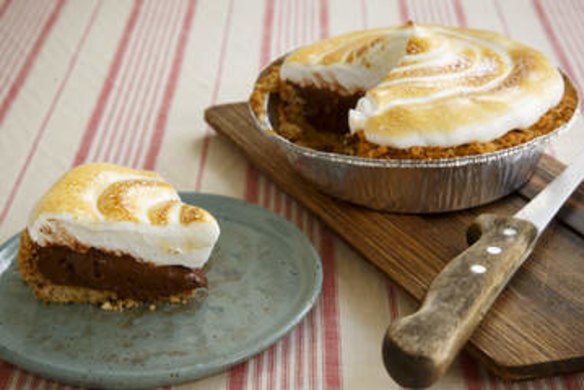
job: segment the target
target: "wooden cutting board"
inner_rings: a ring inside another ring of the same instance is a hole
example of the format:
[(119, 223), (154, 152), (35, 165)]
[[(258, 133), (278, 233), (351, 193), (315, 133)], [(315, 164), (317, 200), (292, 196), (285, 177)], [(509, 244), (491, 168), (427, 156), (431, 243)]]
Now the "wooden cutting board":
[[(282, 189), (315, 214), (334, 231), (417, 300), (422, 299), (431, 281), (447, 262), (467, 247), (465, 236), (466, 229), (478, 214), (487, 212), (510, 215), (520, 208), (564, 167), (555, 160), (546, 156), (542, 159), (532, 180), (517, 193), (495, 203), (468, 211), (426, 216), (402, 215), (373, 211), (334, 199), (318, 191), (294, 172), (277, 146), (255, 129), (246, 102), (212, 107), (205, 112), (206, 121), (218, 132), (237, 145), (255, 166), (266, 174)], [(467, 349), (495, 373), (506, 379), (519, 379), (584, 370), (584, 185), (578, 190), (566, 205), (557, 219), (542, 236), (536, 250), (514, 277), (472, 337)]]

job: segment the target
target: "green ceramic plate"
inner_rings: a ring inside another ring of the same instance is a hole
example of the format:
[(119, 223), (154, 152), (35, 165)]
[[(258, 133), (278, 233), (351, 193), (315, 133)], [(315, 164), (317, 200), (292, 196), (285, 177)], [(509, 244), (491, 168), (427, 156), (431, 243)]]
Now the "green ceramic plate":
[(260, 207), (222, 196), (182, 193), (183, 201), (204, 207), (217, 217), (222, 231), (211, 260), (208, 276), (210, 286), (208, 299), (202, 305), (164, 306), (155, 311), (137, 310), (122, 313), (106, 312), (89, 305), (47, 305), (37, 302), (15, 269), (18, 238), (14, 237), (0, 247), (0, 358), (35, 373), (65, 383), (89, 387), (143, 388), (190, 381), (219, 372), (264, 350), (293, 328), (306, 314), (318, 296), (322, 280), (321, 264), (318, 256), (308, 239), (294, 226), (278, 216)]

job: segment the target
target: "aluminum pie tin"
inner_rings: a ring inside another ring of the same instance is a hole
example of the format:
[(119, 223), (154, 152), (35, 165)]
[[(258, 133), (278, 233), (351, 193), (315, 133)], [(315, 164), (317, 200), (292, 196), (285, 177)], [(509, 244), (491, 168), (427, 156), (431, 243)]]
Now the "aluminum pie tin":
[[(377, 210), (401, 213), (439, 213), (466, 209), (492, 202), (513, 192), (526, 183), (533, 174), (545, 147), (549, 142), (571, 126), (577, 117), (578, 108), (566, 123), (549, 133), (516, 146), (489, 153), (454, 158), (418, 160), (410, 159), (373, 159), (319, 151), (297, 145), (278, 134), (272, 125), (276, 122), (273, 93), (261, 92), (260, 105), (250, 105), (251, 112), (259, 130), (273, 141), (284, 151), (291, 166), (303, 177), (321, 191), (336, 198)], [(279, 63), (283, 59), (278, 59), (261, 72), (255, 85), (267, 75), (271, 67)]]

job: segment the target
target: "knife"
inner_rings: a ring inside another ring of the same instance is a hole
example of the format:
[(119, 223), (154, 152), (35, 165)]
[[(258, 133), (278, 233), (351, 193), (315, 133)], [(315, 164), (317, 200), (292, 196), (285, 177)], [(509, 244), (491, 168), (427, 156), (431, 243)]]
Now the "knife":
[(553, 181), (531, 201), (512, 217), (481, 214), (467, 232), (467, 240), (471, 246), (447, 264), (432, 282), (421, 306), (416, 312), (392, 322), (387, 331), (383, 341), (382, 355), (386, 369), (396, 382), (405, 387), (427, 387), (439, 379), (448, 368), (512, 276), (531, 253), (539, 237), (557, 212), (584, 178), (584, 151), (581, 151), (571, 164)]

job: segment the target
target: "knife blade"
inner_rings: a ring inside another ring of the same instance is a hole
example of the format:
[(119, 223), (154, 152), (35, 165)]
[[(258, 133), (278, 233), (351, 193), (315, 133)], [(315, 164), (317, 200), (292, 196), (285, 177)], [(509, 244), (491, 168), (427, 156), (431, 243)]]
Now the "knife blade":
[(558, 176), (544, 189), (525, 206), (515, 214), (515, 218), (517, 218), (529, 221), (536, 226), (540, 234), (544, 231), (547, 226), (565, 202), (578, 186), (584, 177), (584, 151), (582, 151), (562, 173)]
[(439, 379), (448, 368), (512, 276), (528, 257), (541, 234), (584, 177), (584, 149), (563, 172), (525, 206), (512, 217), (487, 214), (480, 215), (466, 233), (471, 246), (448, 263), (432, 282), (419, 309), (412, 314), (401, 318), (391, 323), (383, 340), (382, 354), (385, 366), (390, 375), (403, 387), (427, 387)]

